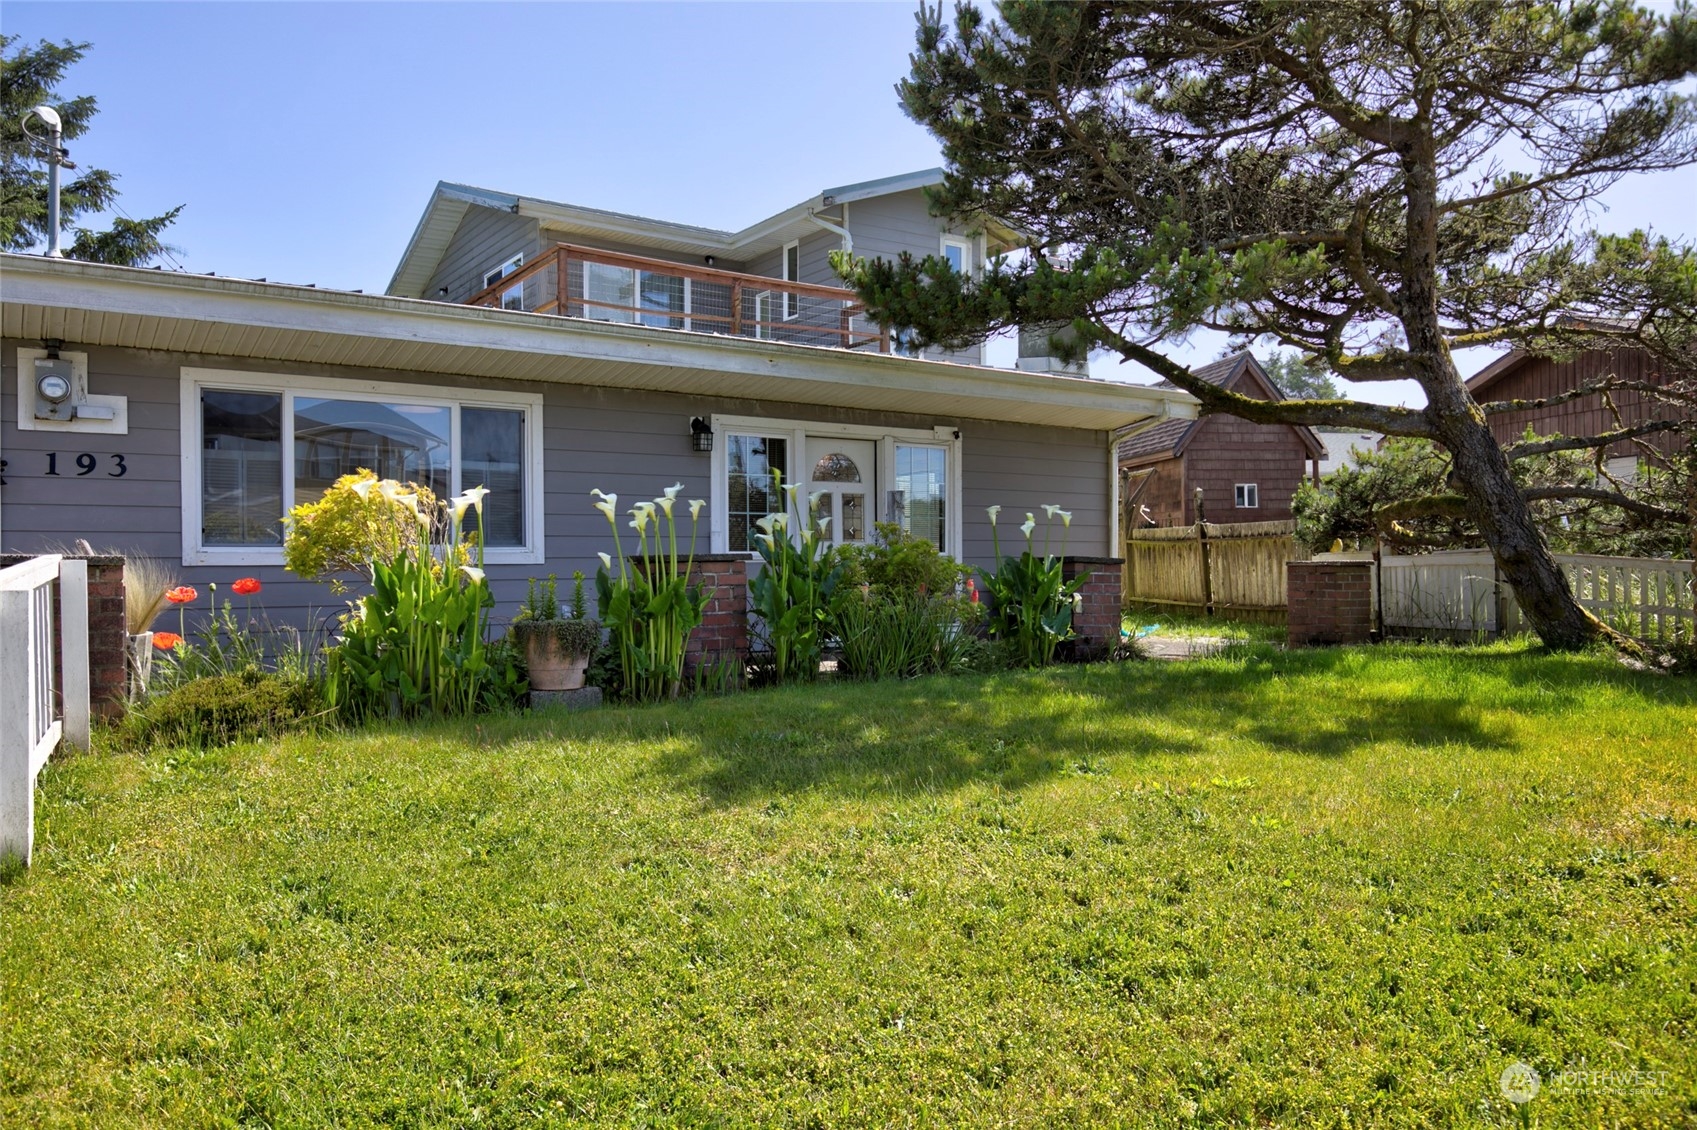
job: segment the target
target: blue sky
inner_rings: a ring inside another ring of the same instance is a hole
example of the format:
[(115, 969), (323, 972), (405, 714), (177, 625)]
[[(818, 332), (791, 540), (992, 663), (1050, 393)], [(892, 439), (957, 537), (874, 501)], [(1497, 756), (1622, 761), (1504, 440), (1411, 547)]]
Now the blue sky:
[[(73, 160), (119, 172), (122, 208), (133, 217), (187, 205), (169, 236), (189, 270), (382, 292), (437, 179), (722, 228), (737, 228), (832, 186), (940, 164), (936, 142), (900, 112), (893, 89), (911, 50), (914, 3), (430, 3), (35, 3), (6, 0), (0, 29), (23, 38), (88, 41), (93, 47), (60, 88), (65, 95), (93, 94), (101, 106), (92, 128), (73, 148)], [(1611, 231), (1646, 225), (1690, 239), (1697, 169), (1617, 185), (1596, 224)], [(1378, 384), (1357, 390), (1374, 400), (1405, 400), (1408, 388)], [(1219, 346), (1198, 342), (1192, 359), (1207, 360)]]

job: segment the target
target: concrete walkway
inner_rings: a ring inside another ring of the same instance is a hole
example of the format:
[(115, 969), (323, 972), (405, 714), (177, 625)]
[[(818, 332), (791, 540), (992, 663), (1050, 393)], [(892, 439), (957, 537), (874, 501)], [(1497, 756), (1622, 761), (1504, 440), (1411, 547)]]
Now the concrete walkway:
[(1218, 653), (1232, 641), (1221, 637), (1191, 636), (1164, 636), (1156, 634), (1144, 637), (1140, 641), (1150, 659), (1174, 661), (1210, 656)]

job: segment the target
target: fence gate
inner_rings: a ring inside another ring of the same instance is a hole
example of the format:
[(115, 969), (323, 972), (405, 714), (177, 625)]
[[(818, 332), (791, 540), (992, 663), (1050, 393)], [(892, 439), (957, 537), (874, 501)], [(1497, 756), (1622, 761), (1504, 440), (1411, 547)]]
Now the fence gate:
[[(87, 562), (46, 555), (0, 571), (0, 856), (17, 855), (28, 865), (32, 855), (34, 784), (39, 771), (63, 739), (86, 750), (90, 731)], [(55, 666), (62, 675), (62, 686), (56, 687)], [(55, 595), (60, 615), (55, 632)]]

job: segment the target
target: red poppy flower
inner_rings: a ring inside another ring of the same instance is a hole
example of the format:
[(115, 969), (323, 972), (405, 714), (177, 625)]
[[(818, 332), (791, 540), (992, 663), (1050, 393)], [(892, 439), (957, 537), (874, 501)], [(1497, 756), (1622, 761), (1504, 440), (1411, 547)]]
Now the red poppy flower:
[(198, 591), (191, 586), (184, 585), (167, 591), (166, 598), (171, 604), (183, 604), (195, 601), (198, 597)]
[(184, 640), (181, 635), (167, 631), (155, 631), (152, 637), (152, 646), (162, 651), (169, 651), (173, 649)]
[(239, 595), (250, 595), (260, 592), (262, 588), (261, 582), (257, 578), (247, 577), (238, 579), (231, 584), (232, 591)]

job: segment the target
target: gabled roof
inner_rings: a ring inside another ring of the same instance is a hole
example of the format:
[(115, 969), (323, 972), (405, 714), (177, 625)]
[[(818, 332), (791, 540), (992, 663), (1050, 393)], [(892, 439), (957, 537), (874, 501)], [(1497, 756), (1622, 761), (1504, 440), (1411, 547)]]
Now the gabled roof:
[[(785, 243), (822, 230), (810, 217), (816, 212), (855, 201), (931, 187), (942, 182), (943, 169), (934, 168), (832, 188), (735, 232), (531, 197), (509, 194), (445, 181), (438, 183), (388, 286), (387, 294), (423, 298), (423, 291), (470, 206), (489, 207), (536, 219), (546, 231), (574, 238), (608, 240), (639, 247), (688, 255), (713, 255), (741, 262), (781, 248)], [(992, 250), (1012, 243), (1013, 233), (998, 228)]]
[(1515, 348), (1497, 358), (1465, 382), (1465, 386), (1477, 399), (1477, 394), (1487, 386), (1493, 384), (1531, 359), (1531, 355), (1524, 350)]
[[(1199, 431), (1203, 419), (1199, 418), (1190, 420), (1167, 420), (1126, 438), (1118, 447), (1118, 460), (1121, 464), (1151, 461), (1182, 456)], [(1247, 379), (1253, 388), (1234, 390), (1246, 395), (1259, 395), (1264, 399), (1283, 399), (1283, 394), (1250, 353), (1244, 352), (1192, 369), (1192, 375), (1214, 386), (1229, 390), (1241, 380)], [(1291, 427), (1312, 458), (1323, 458), (1326, 448), (1315, 432), (1305, 425), (1285, 425)], [(1175, 390), (1179, 387), (1164, 379), (1152, 387)]]

